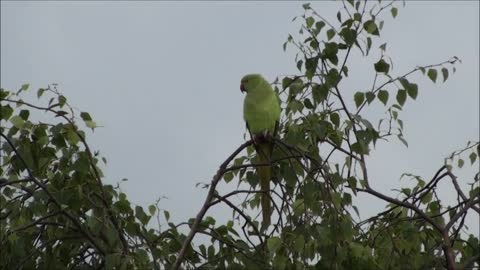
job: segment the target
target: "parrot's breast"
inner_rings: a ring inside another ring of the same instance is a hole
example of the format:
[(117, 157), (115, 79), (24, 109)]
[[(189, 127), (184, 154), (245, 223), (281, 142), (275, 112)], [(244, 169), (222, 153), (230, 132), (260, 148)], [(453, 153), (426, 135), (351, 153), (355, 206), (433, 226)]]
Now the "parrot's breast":
[(251, 133), (256, 134), (265, 132), (267, 130), (273, 132), (274, 131), (276, 122), (279, 120), (280, 112), (280, 108), (276, 97), (273, 91), (272, 91), (271, 95), (266, 95), (260, 96), (251, 94), (247, 94), (244, 101), (244, 118), (249, 127)]

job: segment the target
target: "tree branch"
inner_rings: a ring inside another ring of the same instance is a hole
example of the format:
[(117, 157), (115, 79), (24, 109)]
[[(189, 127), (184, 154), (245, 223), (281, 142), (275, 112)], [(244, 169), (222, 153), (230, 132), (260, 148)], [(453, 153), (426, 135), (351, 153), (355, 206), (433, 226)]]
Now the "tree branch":
[(184, 242), (176, 260), (172, 268), (174, 270), (178, 270), (186, 254), (187, 249), (194, 237), (197, 232), (199, 225), (210, 206), (210, 203), (215, 193), (215, 189), (218, 183), (222, 178), (228, 165), (242, 150), (251, 145), (254, 141), (249, 140), (236, 149), (220, 166), (216, 174), (213, 176), (207, 196), (202, 207), (198, 213), (188, 235)]

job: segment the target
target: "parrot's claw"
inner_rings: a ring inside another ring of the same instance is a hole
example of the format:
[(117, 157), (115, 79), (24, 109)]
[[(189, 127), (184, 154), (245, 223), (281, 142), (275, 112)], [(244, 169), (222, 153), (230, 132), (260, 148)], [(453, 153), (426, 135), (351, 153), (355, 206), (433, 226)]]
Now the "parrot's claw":
[(269, 132), (267, 131), (260, 133), (254, 136), (253, 135), (253, 140), (255, 144), (257, 144), (267, 142), (271, 139), (271, 136)]

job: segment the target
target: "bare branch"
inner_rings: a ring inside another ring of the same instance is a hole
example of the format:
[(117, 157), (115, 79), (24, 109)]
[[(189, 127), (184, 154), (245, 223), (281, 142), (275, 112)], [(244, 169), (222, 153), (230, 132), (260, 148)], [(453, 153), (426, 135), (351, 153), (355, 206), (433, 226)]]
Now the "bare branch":
[(236, 149), (221, 165), (217, 172), (212, 179), (208, 193), (203, 205), (197, 215), (189, 233), (183, 244), (181, 249), (175, 262), (172, 269), (178, 270), (185, 256), (187, 249), (194, 237), (205, 214), (209, 208), (211, 200), (214, 196), (216, 187), (218, 183), (222, 178), (229, 163), (244, 149), (249, 146), (254, 142), (249, 140)]

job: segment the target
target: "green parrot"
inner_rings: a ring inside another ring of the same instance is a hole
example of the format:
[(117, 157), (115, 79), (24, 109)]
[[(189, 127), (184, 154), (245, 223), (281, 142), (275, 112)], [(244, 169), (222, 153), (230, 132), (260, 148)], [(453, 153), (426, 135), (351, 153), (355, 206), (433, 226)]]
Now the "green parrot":
[[(260, 164), (269, 163), (273, 148), (273, 140), (267, 140), (268, 136), (274, 137), (279, 120), (281, 111), (278, 97), (268, 82), (259, 74), (249, 74), (244, 76), (241, 80), (240, 90), (246, 93), (244, 101), (244, 108), (243, 115), (248, 129), (253, 140)], [(266, 227), (270, 225), (270, 219), (272, 211), (269, 195), (266, 192), (270, 190), (271, 170), (270, 166), (261, 166), (256, 169), (258, 174), (261, 191), (264, 191), (261, 196), (262, 215), (263, 219), (262, 226)]]

